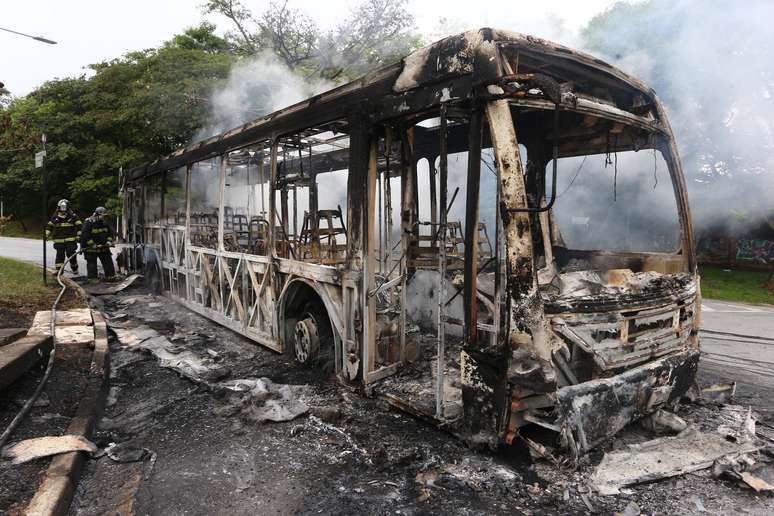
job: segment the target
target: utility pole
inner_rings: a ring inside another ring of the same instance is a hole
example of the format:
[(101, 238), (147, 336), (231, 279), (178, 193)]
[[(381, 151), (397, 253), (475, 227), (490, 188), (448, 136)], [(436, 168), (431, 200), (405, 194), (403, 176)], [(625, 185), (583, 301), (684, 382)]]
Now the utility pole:
[(44, 132), (41, 137), (41, 141), (43, 146), (43, 150), (35, 154), (35, 164), (36, 168), (41, 168), (42, 187), (43, 207), (43, 281), (44, 285), (47, 285), (47, 248), (46, 227), (48, 216), (47, 193), (47, 182), (45, 166), (46, 156), (46, 136)]

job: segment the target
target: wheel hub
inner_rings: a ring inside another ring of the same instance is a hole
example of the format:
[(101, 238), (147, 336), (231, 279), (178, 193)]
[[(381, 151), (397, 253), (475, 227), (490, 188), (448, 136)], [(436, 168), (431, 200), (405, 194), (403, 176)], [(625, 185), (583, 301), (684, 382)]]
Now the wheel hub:
[(317, 326), (313, 318), (307, 316), (297, 322), (295, 326), (294, 337), (294, 348), (296, 359), (301, 363), (305, 363), (316, 357), (319, 351), (319, 335)]

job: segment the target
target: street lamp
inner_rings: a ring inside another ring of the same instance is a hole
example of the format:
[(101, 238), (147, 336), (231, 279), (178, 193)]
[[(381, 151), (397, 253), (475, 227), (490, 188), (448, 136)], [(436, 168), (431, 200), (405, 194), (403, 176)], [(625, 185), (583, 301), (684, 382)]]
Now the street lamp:
[(41, 36), (34, 36), (20, 32), (5, 28), (0, 27), (0, 30), (12, 33), (26, 37), (45, 43), (53, 45), (58, 43), (57, 42), (46, 38)]

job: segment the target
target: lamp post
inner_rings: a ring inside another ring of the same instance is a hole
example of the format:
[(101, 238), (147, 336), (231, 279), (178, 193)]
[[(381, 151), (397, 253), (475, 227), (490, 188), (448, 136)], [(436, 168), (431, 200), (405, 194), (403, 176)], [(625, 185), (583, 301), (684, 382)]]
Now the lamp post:
[(47, 246), (46, 227), (48, 216), (47, 193), (47, 184), (45, 171), (46, 149), (46, 136), (44, 132), (41, 136), (41, 141), (43, 146), (43, 150), (35, 154), (35, 164), (36, 168), (41, 168), (43, 207), (43, 281), (44, 285), (47, 285)]
[(53, 45), (58, 43), (57, 42), (46, 38), (41, 36), (35, 36), (16, 31), (9, 29), (0, 27), (0, 30), (8, 32), (19, 35), (39, 41), (44, 43)]

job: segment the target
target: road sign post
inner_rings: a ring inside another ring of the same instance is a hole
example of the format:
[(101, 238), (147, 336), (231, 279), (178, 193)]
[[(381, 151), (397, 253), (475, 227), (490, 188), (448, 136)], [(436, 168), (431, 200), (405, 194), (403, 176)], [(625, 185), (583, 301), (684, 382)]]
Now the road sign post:
[(43, 150), (36, 153), (35, 156), (35, 168), (41, 168), (42, 187), (43, 207), (43, 281), (44, 285), (47, 285), (47, 244), (46, 231), (48, 215), (47, 194), (47, 189), (45, 169), (46, 147), (46, 135), (42, 134), (41, 140), (43, 145)]

